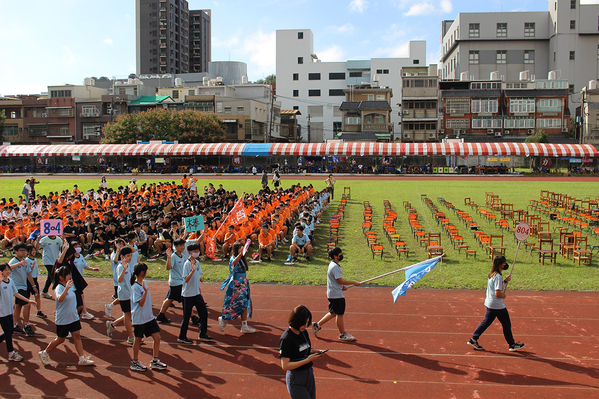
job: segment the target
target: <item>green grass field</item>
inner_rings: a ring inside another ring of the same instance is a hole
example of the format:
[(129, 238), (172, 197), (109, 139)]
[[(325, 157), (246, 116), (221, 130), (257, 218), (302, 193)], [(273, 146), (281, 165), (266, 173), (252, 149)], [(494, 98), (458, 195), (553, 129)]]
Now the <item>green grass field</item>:
[[(335, 211), (345, 187), (351, 187), (351, 194), (340, 229), (340, 243), (345, 255), (342, 266), (345, 279), (362, 280), (418, 262), (427, 258), (426, 252), (412, 236), (408, 222), (408, 215), (401, 204), (407, 200), (418, 212), (420, 221), (426, 232), (443, 232), (421, 197), (425, 194), (457, 226), (466, 243), (478, 251), (476, 261), (453, 249), (446, 235), (442, 233), (442, 243), (447, 257), (433, 271), (417, 283), (416, 287), (484, 289), (491, 262), (454, 213), (443, 207), (437, 200), (441, 197), (470, 214), (488, 234), (503, 234), (509, 262), (514, 258), (516, 246), (512, 230), (503, 231), (488, 223), (475, 211), (464, 205), (464, 198), (469, 197), (480, 206), (484, 204), (485, 192), (497, 193), (504, 203), (514, 203), (514, 209), (525, 209), (530, 199), (538, 199), (541, 190), (565, 193), (576, 198), (597, 197), (595, 184), (588, 182), (553, 182), (541, 179), (537, 182), (524, 181), (520, 182), (496, 180), (490, 181), (442, 181), (406, 179), (399, 176), (397, 180), (346, 180), (337, 182), (335, 199), (324, 215), (323, 223), (316, 226), (316, 246), (311, 263), (300, 262), (288, 267), (283, 264), (289, 250), (280, 246), (273, 261), (250, 265), (249, 278), (254, 282), (305, 284), (326, 284), (326, 272), (328, 264), (326, 253), (326, 239), (329, 233), (328, 219)], [(519, 252), (511, 288), (539, 290), (597, 290), (599, 286), (598, 259), (594, 259), (592, 265), (579, 265), (558, 255), (557, 264), (539, 264), (537, 253), (529, 254), (522, 246)], [(389, 200), (398, 214), (396, 226), (411, 252), (409, 259), (399, 259), (383, 234), (382, 222), (384, 213), (383, 200)], [(385, 248), (383, 259), (377, 256), (374, 260), (361, 228), (363, 203), (366, 199), (373, 206), (373, 226)], [(72, 188), (76, 183), (82, 191), (97, 186), (99, 179), (41, 179), (36, 191), (41, 193)], [(228, 262), (205, 261), (202, 266), (207, 281), (222, 281), (228, 274)], [(259, 180), (222, 180), (225, 189), (240, 192), (256, 192), (260, 186)], [(19, 197), (24, 180), (0, 179), (0, 197)], [(167, 278), (163, 260), (149, 263), (152, 278)], [(100, 267), (101, 271), (90, 275), (110, 277), (109, 262), (99, 259), (90, 261), (91, 266)], [(403, 281), (403, 272), (372, 282), (379, 285), (394, 286)], [(323, 176), (310, 181), (300, 180), (302, 186), (312, 182), (318, 190), (324, 187)], [(129, 179), (113, 179), (109, 175), (109, 188), (129, 183)], [(217, 176), (197, 182), (199, 190), (210, 181), (216, 185), (221, 182)], [(283, 188), (297, 182), (291, 177), (283, 176)], [(140, 176), (137, 183), (158, 182), (160, 178), (150, 179)], [(599, 237), (590, 235), (588, 244), (599, 244)], [(554, 237), (557, 246), (558, 239)]]

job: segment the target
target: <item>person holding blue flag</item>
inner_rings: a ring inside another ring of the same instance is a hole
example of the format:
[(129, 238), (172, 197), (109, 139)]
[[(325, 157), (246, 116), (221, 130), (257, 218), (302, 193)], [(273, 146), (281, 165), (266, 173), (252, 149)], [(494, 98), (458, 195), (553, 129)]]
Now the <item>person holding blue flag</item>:
[(488, 281), (486, 293), (486, 298), (484, 303), (487, 309), (483, 321), (480, 323), (467, 344), (477, 350), (483, 350), (483, 348), (478, 342), (479, 338), (493, 322), (497, 317), (502, 325), (504, 336), (509, 346), (509, 351), (516, 351), (522, 349), (525, 345), (514, 340), (511, 329), (511, 323), (508, 311), (503, 301), (506, 297), (505, 290), (506, 286), (511, 279), (511, 275), (504, 279), (501, 272), (509, 268), (506, 258), (500, 255), (495, 257), (491, 271), (488, 276)]

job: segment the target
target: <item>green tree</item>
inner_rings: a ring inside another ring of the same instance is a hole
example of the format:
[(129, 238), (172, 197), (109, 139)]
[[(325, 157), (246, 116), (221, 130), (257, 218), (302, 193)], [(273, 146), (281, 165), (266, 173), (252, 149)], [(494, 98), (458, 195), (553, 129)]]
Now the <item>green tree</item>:
[(3, 142), (3, 136), (6, 118), (5, 111), (4, 109), (0, 111), (0, 142)]
[(257, 80), (255, 83), (260, 84), (271, 84), (276, 83), (276, 75), (274, 74), (270, 74), (272, 75), (268, 75), (266, 78)]
[(139, 140), (145, 141), (156, 140), (178, 141), (184, 143), (219, 142), (224, 141), (226, 133), (223, 122), (213, 114), (189, 110), (177, 112), (161, 109), (153, 109), (135, 114), (128, 114), (119, 116), (116, 121), (108, 124), (103, 128), (104, 138), (101, 143), (110, 144), (131, 144)]
[(525, 142), (528, 143), (547, 143), (549, 142), (547, 134), (544, 130), (540, 129), (542, 130), (537, 130), (534, 135), (532, 135), (526, 138)]

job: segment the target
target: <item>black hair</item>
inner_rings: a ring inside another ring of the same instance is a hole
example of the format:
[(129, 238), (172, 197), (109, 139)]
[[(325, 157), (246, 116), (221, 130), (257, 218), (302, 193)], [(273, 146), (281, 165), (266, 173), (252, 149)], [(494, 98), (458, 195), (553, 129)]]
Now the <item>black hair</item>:
[(494, 277), (493, 276), (493, 275), (498, 274), (502, 275), (502, 265), (507, 262), (507, 261), (506, 257), (501, 255), (497, 255), (494, 259), (491, 272), (489, 273), (488, 278)]
[(137, 234), (134, 232), (132, 231), (127, 234), (127, 239), (130, 240), (131, 240), (137, 237)]
[(142, 272), (147, 272), (148, 268), (146, 264), (140, 262), (135, 265), (133, 274), (131, 276), (130, 283), (132, 286), (135, 282), (138, 275)]
[(303, 326), (305, 326), (309, 323), (311, 326), (312, 322), (312, 314), (306, 306), (300, 304), (293, 309), (290, 314), (288, 321), (289, 327), (298, 330)]
[(133, 250), (129, 247), (125, 247), (121, 249), (120, 254), (121, 257), (126, 255), (134, 253), (133, 252)]
[(174, 241), (174, 246), (176, 246), (185, 245), (186, 243), (185, 239), (179, 238)]
[(200, 250), (200, 246), (197, 244), (192, 244), (187, 247), (187, 250), (190, 254), (192, 251), (199, 250)]
[(69, 268), (65, 266), (61, 266), (56, 270), (55, 271), (53, 277), (53, 283), (52, 288), (54, 291), (59, 283), (60, 285), (60, 281), (59, 281), (62, 276), (63, 280), (68, 274), (69, 276), (71, 272)]
[(337, 257), (342, 252), (341, 248), (337, 247), (333, 247), (328, 253), (329, 258), (333, 259), (336, 255)]
[(19, 242), (13, 246), (13, 249), (15, 252), (21, 249), (27, 249), (26, 246), (26, 244), (24, 243)]
[(31, 253), (32, 250), (36, 248), (31, 244), (27, 244), (26, 247), (28, 255), (30, 253)]
[[(243, 250), (244, 244), (240, 241), (236, 241), (233, 245), (232, 248), (233, 254), (236, 258), (238, 252), (240, 248)], [(248, 269), (248, 264), (245, 258), (245, 255), (241, 255), (240, 260), (241, 261), (245, 271), (249, 270)]]
[(8, 267), (9, 267), (8, 263), (1, 263), (0, 266), (0, 272), (2, 272)]

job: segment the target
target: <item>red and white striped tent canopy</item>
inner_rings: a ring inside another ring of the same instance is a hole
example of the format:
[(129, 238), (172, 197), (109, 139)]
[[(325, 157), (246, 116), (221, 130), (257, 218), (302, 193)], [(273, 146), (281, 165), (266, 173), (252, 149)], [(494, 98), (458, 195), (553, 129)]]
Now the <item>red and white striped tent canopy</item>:
[(510, 142), (482, 143), (404, 143), (351, 142), (347, 143), (284, 143), (262, 144), (227, 143), (175, 144), (111, 144), (79, 145), (75, 144), (63, 145), (0, 145), (0, 157), (55, 156), (196, 156), (213, 156), (217, 155), (236, 156), (243, 156), (245, 150), (251, 148), (254, 154), (257, 148), (264, 148), (262, 156), (418, 156), (450, 155), (467, 156), (535, 156), (558, 157), (597, 157), (599, 154), (593, 145), (564, 144), (514, 143)]

